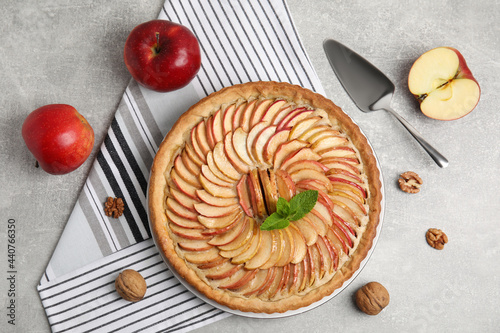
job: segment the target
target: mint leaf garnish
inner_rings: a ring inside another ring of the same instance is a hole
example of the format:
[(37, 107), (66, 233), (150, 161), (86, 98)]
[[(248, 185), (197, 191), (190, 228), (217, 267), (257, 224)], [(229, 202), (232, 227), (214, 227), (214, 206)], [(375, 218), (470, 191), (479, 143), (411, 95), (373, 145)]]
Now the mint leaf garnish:
[(307, 190), (298, 194), (291, 199), (289, 203), (292, 208), (290, 214), (291, 214), (290, 221), (294, 221), (298, 220), (302, 218), (309, 212), (310, 212), (315, 205), (317, 201), (318, 197), (318, 191), (312, 190)]
[(272, 213), (260, 226), (260, 230), (267, 230), (282, 229), (288, 227), (291, 221), (299, 220), (312, 210), (316, 203), (318, 198), (318, 191), (314, 190), (307, 190), (295, 195), (289, 202), (285, 199), (279, 196), (276, 207), (276, 212)]
[(281, 229), (285, 228), (289, 225), (290, 221), (276, 212), (267, 217), (263, 224), (260, 227), (261, 230), (268, 230)]
[(277, 201), (276, 210), (276, 211), (280, 216), (285, 217), (289, 215), (290, 213), (290, 206), (289, 202), (285, 199), (281, 197), (279, 197)]

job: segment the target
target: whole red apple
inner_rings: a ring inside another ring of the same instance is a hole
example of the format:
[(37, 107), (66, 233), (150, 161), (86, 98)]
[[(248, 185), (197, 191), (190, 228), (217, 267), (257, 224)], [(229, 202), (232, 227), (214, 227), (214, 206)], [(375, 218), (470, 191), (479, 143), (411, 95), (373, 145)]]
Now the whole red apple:
[(31, 112), (25, 120), (22, 127), (22, 135), (26, 145), (38, 162), (42, 169), (51, 174), (59, 175), (68, 173), (75, 170), (87, 159), (91, 152), (94, 144), (94, 132), (92, 128), (85, 118), (72, 106), (64, 104), (54, 104), (41, 107)]
[(196, 75), (201, 65), (201, 58), (198, 40), (190, 30), (184, 26), (170, 21), (157, 19), (140, 24), (132, 30), (126, 41), (124, 49), (124, 60), (127, 68), (135, 80), (147, 88), (160, 92), (166, 92), (179, 89), (187, 85)]

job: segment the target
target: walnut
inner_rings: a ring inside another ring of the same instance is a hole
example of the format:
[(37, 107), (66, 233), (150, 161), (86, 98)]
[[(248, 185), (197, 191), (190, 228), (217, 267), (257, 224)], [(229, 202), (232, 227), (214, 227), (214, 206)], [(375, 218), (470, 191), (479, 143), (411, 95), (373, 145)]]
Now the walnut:
[(376, 315), (380, 312), (389, 304), (390, 298), (388, 292), (384, 286), (377, 282), (370, 282), (357, 290), (355, 296), (355, 300), (357, 305), (359, 309), (369, 315)]
[(116, 290), (121, 297), (126, 300), (132, 302), (136, 302), (141, 300), (144, 296), (146, 292), (147, 288), (146, 282), (139, 272), (131, 269), (126, 269), (119, 274), (115, 281), (115, 286)]
[(442, 231), (439, 229), (434, 228), (430, 228), (426, 233), (426, 239), (428, 244), (432, 247), (436, 249), (441, 250), (444, 248), (444, 244), (448, 243), (448, 238), (446, 234)]
[(411, 193), (418, 193), (423, 182), (419, 175), (414, 172), (410, 171), (408, 171), (401, 174), (398, 180), (399, 186), (404, 192)]
[(114, 216), (112, 217), (117, 218), (119, 217), (123, 214), (124, 208), (124, 204), (123, 199), (119, 198), (116, 198), (108, 197), (106, 202), (105, 205), (105, 214), (109, 217)]

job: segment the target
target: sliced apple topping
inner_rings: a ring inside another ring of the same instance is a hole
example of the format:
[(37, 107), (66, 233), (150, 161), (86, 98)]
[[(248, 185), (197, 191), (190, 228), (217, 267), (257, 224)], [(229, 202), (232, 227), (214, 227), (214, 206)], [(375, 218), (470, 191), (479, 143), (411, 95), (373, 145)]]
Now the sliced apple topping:
[[(357, 244), (358, 233), (367, 222), (368, 208), (367, 201), (370, 195), (359, 154), (346, 135), (331, 121), (323, 110), (316, 110), (306, 105), (296, 105), (284, 99), (241, 100), (214, 110), (213, 114), (195, 124), (187, 136), (187, 142), (174, 159), (169, 174), (169, 190), (165, 205), (168, 228), (185, 260), (216, 287), (249, 298), (257, 297), (263, 300), (279, 299), (294, 293), (306, 293), (314, 286), (328, 282), (346, 260)], [(311, 211), (282, 229), (260, 230), (261, 223), (276, 211), (279, 197), (289, 201), (298, 193), (308, 190), (318, 191), (318, 200)]]

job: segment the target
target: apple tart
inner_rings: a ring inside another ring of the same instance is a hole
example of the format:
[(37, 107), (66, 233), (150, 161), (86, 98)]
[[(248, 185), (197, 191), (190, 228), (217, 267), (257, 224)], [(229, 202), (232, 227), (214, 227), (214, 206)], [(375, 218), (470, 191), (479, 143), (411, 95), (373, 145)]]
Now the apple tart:
[[(379, 221), (381, 194), (380, 174), (371, 148), (361, 131), (342, 110), (325, 97), (295, 85), (273, 82), (252, 82), (225, 88), (201, 100), (180, 117), (159, 147), (151, 172), (149, 198), (150, 223), (157, 246), (178, 274), (205, 296), (229, 308), (246, 312), (279, 313), (307, 306), (331, 294), (353, 275), (371, 247)], [(313, 209), (302, 218), (281, 229), (263, 230), (259, 227), (276, 209), (278, 198), (290, 199), (304, 190), (318, 190), (318, 199)]]

